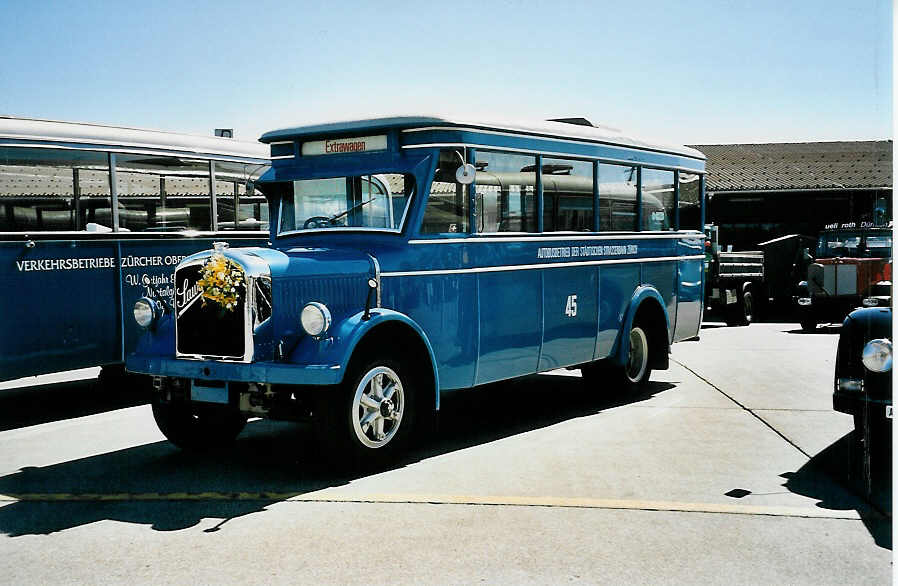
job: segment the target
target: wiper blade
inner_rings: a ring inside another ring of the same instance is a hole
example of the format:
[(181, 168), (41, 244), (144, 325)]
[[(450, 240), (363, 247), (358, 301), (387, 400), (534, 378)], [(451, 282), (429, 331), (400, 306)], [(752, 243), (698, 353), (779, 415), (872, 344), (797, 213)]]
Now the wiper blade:
[(369, 203), (377, 199), (377, 196), (373, 196), (372, 198), (366, 201), (361, 202), (350, 208), (344, 211), (329, 217), (329, 221), (332, 222), (341, 218), (360, 208)]

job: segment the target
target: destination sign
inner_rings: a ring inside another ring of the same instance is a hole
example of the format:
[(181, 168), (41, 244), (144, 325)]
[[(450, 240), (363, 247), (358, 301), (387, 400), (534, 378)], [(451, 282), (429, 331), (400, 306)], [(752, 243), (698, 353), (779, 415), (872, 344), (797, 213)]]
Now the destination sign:
[(301, 155), (308, 156), (351, 153), (387, 150), (387, 135), (372, 136), (332, 139), (320, 141), (311, 141), (302, 144)]

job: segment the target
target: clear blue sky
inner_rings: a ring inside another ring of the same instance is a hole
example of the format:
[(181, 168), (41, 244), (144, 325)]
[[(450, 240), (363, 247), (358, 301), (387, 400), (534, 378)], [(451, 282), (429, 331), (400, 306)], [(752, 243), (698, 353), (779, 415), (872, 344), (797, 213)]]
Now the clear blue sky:
[(888, 138), (892, 133), (892, 5), (886, 0), (829, 0), (625, 2), (508, 1), (386, 2), (67, 2), (0, 0), (5, 33), (0, 38), (0, 114), (108, 123), (209, 134), (214, 127), (235, 127), (239, 138), (253, 139), (266, 130), (310, 122), (379, 114), (436, 112), (535, 119), (580, 115), (639, 135), (683, 143), (794, 141)]

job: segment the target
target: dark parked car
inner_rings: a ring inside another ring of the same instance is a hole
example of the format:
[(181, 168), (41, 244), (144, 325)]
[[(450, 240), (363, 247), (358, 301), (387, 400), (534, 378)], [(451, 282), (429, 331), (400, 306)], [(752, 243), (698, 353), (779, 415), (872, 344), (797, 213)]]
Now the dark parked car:
[(833, 404), (835, 410), (852, 415), (854, 419), (855, 429), (852, 437), (850, 475), (852, 479), (863, 483), (865, 492), (869, 495), (873, 483), (888, 482), (890, 478), (892, 419), (892, 311), (888, 308), (860, 308), (850, 313), (843, 323), (838, 345), (835, 370)]

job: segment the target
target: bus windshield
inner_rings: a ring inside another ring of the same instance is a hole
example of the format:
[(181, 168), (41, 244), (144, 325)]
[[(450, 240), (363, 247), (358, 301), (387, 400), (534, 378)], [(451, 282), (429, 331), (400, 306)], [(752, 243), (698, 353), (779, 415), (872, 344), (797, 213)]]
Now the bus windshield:
[(367, 229), (396, 231), (400, 229), (414, 186), (414, 176), (396, 173), (335, 177), (331, 178), (296, 180), (283, 186), (283, 201), (278, 229), (280, 235), (306, 230), (333, 229)]
[(818, 257), (823, 258), (849, 257), (860, 258), (886, 258), (891, 256), (892, 236), (888, 231), (869, 232), (858, 230), (826, 233), (820, 236), (818, 243)]

